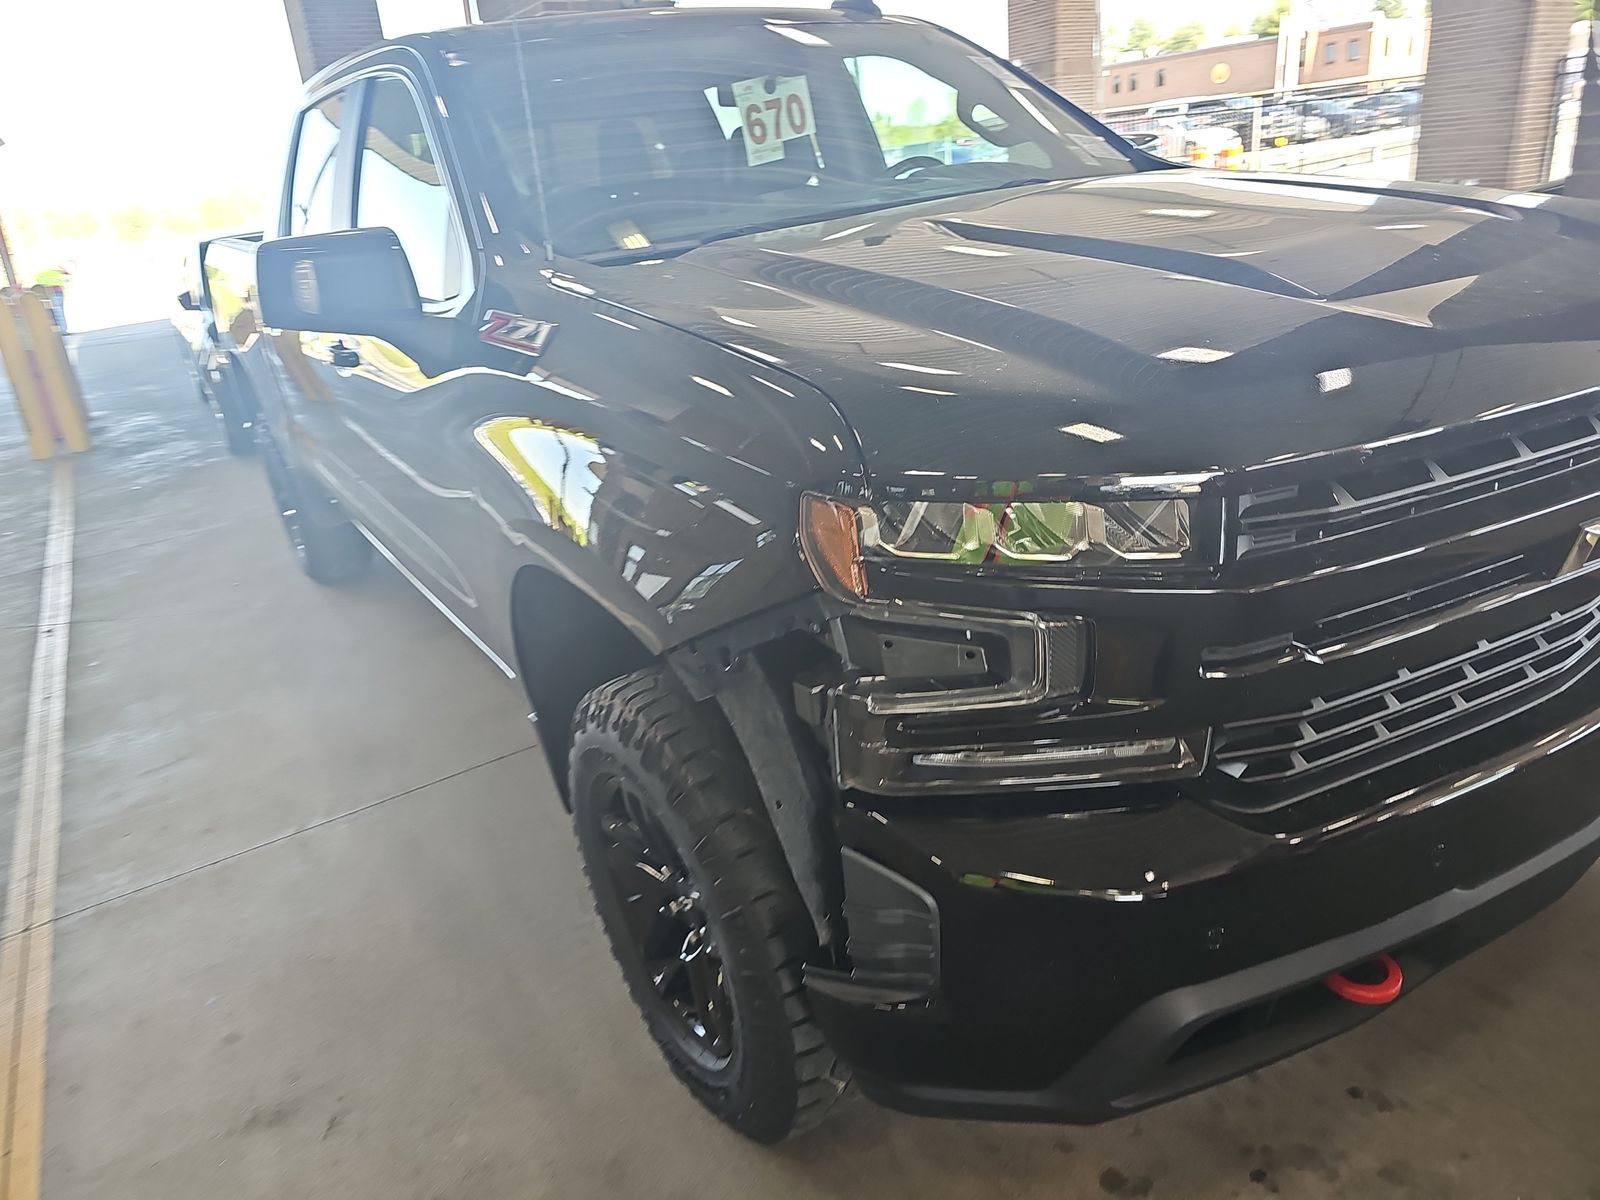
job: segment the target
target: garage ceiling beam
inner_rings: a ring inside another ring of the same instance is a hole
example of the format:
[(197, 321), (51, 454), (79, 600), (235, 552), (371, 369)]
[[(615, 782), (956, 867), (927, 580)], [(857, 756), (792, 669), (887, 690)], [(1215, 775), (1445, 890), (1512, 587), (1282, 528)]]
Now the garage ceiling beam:
[(301, 78), (307, 79), (335, 61), (380, 41), (383, 35), (376, 0), (283, 0)]

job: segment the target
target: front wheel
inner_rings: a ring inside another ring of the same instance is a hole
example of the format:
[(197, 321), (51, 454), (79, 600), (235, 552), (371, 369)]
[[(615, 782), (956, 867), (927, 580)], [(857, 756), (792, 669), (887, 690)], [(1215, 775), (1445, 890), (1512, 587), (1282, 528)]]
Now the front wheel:
[(816, 939), (746, 762), (719, 712), (689, 699), (666, 670), (658, 666), (603, 685), (586, 695), (575, 717), (569, 777), (577, 836), (599, 915), (636, 1004), (671, 1067), (701, 1103), (737, 1131), (759, 1142), (775, 1142), (820, 1121), (844, 1087), (844, 1075), (813, 1020), (801, 980), (801, 966)]

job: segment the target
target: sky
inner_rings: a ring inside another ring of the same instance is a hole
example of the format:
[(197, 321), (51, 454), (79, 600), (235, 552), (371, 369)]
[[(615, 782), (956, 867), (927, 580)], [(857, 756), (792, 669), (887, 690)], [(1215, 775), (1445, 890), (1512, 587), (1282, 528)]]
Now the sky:
[(0, 98), (0, 212), (12, 206), (94, 210), (134, 200), (159, 207), (215, 192), (226, 179), (254, 192), (272, 186), (299, 83), (281, 0), (153, 0), (133, 6), (122, 0), (77, 0), (70, 6), (5, 0), (0, 16), (0, 44), (6, 45), (5, 85)]
[[(282, 0), (85, 0), (59, 6), (46, 0), (0, 0), (0, 44), (8, 51), (0, 75), (0, 216), (11, 230), (40, 227), (39, 213), (91, 213), (108, 229), (107, 217), (135, 205), (158, 212), (197, 211), (201, 200), (238, 192), (258, 200), (263, 213), (275, 204), (289, 129), (301, 90)], [(1101, 0), (1103, 24), (1121, 30), (1138, 14), (1167, 31), (1199, 17), (1217, 37), (1231, 24), (1245, 24), (1271, 0)], [(934, 20), (1003, 55), (1007, 47), (1007, 0), (879, 0), (886, 11)], [(169, 284), (194, 237), (169, 230), (136, 261), (104, 231), (99, 252), (124, 255), (116, 287), (129, 287), (156, 262), (165, 276), (144, 301), (147, 310), (171, 305)], [(462, 23), (463, 0), (377, 0), (385, 31), (390, 36)], [(1322, 8), (1330, 19), (1368, 8), (1371, 0), (1299, 0)], [(62, 254), (36, 233), (36, 245), (14, 245), (20, 261)], [(684, 6), (727, 5), (750, 0), (679, 0)], [(786, 0), (796, 7), (826, 7), (827, 0)], [(81, 291), (90, 291), (86, 261)]]
[[(238, 189), (267, 198), (274, 192), (300, 84), (281, 0), (82, 0), (60, 7), (42, 0), (0, 0), (0, 42), (7, 50), (0, 110), (0, 217), (10, 208), (102, 211), (116, 204), (139, 203), (156, 209), (185, 204), (199, 196)], [(1006, 27), (1005, 0), (888, 0), (886, 10), (933, 19), (1003, 53)], [(380, 15), (389, 36), (462, 23), (462, 0), (379, 0)], [(724, 0), (684, 0), (685, 7)]]
[[(300, 88), (281, 0), (81, 0), (59, 7), (44, 0), (0, 0), (0, 44), (8, 48), (0, 98), (0, 207), (92, 207), (120, 197), (163, 208), (218, 189), (224, 180), (252, 194), (269, 195), (277, 182), (280, 154)], [(1230, 25), (1246, 25), (1270, 0), (1102, 0), (1102, 23), (1119, 31), (1140, 15), (1166, 30), (1200, 18), (1217, 37)], [(1006, 0), (884, 0), (884, 9), (936, 21), (1003, 55), (1006, 49)], [(390, 36), (462, 22), (462, 0), (378, 0), (385, 31)], [(1370, 0), (1307, 0), (1333, 20), (1370, 9)], [(750, 0), (680, 0), (685, 7), (736, 4)], [(826, 7), (826, 0), (789, 0), (799, 7)]]

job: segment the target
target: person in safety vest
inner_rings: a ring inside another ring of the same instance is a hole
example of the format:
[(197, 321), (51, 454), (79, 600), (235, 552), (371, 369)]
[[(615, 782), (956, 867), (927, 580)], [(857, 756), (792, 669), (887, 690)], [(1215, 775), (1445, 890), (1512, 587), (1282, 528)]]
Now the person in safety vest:
[(66, 325), (64, 303), (64, 290), (70, 279), (70, 272), (64, 267), (51, 267), (37, 273), (35, 280), (35, 286), (43, 291), (51, 309), (56, 326), (61, 333), (66, 333)]

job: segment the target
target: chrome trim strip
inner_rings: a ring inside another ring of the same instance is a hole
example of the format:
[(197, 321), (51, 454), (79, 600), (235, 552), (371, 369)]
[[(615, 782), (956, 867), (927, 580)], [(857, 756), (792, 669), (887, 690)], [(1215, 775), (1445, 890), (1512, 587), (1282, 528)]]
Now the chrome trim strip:
[(1523, 404), (1502, 406), (1463, 421), (1407, 433), (1371, 442), (1283, 457), (1243, 468), (1241, 474), (1247, 476), (1250, 472), (1271, 471), (1348, 454), (1369, 452), (1434, 436), (1449, 430), (1467, 427), (1478, 423), (1512, 419), (1540, 409), (1588, 396), (1600, 398), (1600, 389), (1590, 386), (1555, 397)]
[[(1285, 636), (1281, 654), (1270, 660), (1255, 660), (1245, 664), (1201, 669), (1202, 678), (1218, 680), (1250, 677), (1293, 662), (1320, 664), (1339, 661), (1393, 645), (1431, 632), (1455, 621), (1471, 617), (1536, 596), (1555, 587), (1600, 571), (1600, 559), (1564, 575), (1512, 586), (1474, 598), (1461, 605), (1366, 634), (1319, 646), (1309, 646), (1290, 635)], [(1217, 648), (1209, 648), (1201, 653), (1215, 653)]]
[[(1375, 770), (1387, 770), (1481, 732), (1488, 724), (1505, 722), (1555, 700), (1589, 677), (1600, 664), (1599, 657), (1579, 667), (1548, 690), (1488, 720), (1466, 721), (1460, 728), (1443, 730), (1444, 736), (1418, 744), (1398, 754), (1386, 756), (1375, 767), (1357, 764), (1354, 770), (1348, 768), (1330, 778), (1319, 778), (1321, 771), (1314, 766), (1303, 773), (1309, 785), (1297, 787), (1264, 803), (1223, 803), (1222, 807), (1256, 816), (1281, 811), (1318, 794), (1343, 786)], [(1580, 730), (1556, 750), (1600, 728), (1600, 714), (1590, 713), (1534, 743), (1536, 749), (1566, 737), (1571, 731)], [(1488, 783), (1539, 755), (1526, 747), (1495, 760), (1499, 764), (1515, 759), (1511, 766), (1482, 768), (1471, 775), (1495, 773), (1478, 782)], [(1375, 812), (1370, 806), (1361, 812), (1325, 827), (1325, 833)], [(1268, 792), (1286, 787), (1284, 781), (1261, 780), (1257, 786)], [(1388, 806), (1425, 790), (1418, 788), (1381, 802)], [(1443, 802), (1446, 797), (1411, 806), (1413, 810)], [(1396, 736), (1395, 741), (1404, 742), (1411, 730)]]
[(396, 570), (510, 679), (516, 679), (516, 672), (410, 571), (399, 560), (362, 522), (354, 521), (355, 527)]

